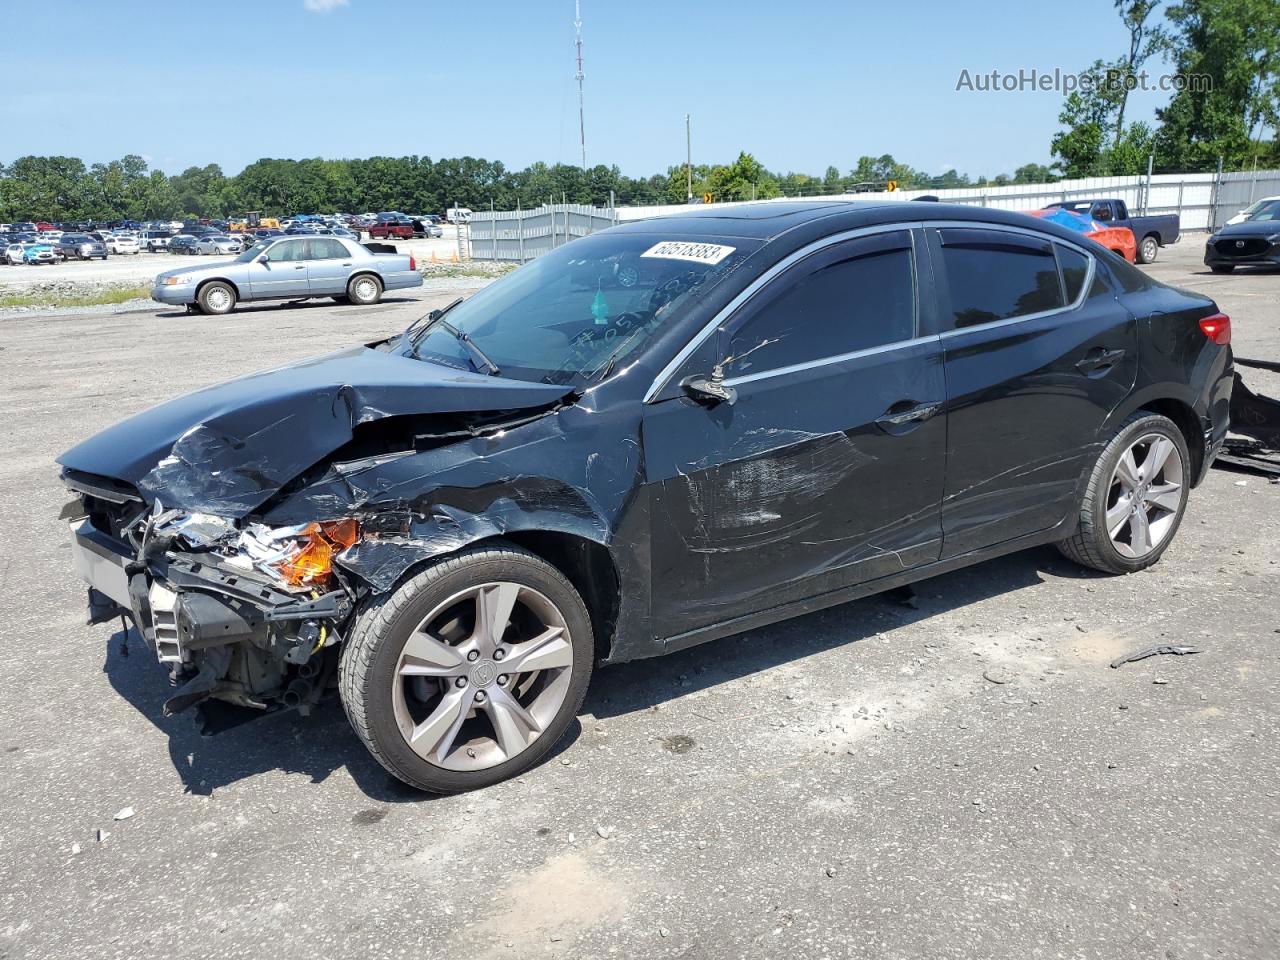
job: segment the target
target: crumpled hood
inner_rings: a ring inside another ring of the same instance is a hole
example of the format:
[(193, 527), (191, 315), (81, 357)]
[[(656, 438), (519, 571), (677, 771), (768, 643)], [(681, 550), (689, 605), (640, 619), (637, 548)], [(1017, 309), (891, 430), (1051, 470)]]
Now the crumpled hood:
[(148, 500), (158, 498), (164, 506), (235, 517), (247, 515), (293, 479), (350, 440), (355, 425), (393, 416), (525, 409), (552, 404), (570, 391), (564, 386), (538, 384), (470, 373), (391, 353), (358, 347), (249, 375), (176, 398), (109, 427), (62, 454), (57, 461), (67, 468), (124, 480), (135, 485)]

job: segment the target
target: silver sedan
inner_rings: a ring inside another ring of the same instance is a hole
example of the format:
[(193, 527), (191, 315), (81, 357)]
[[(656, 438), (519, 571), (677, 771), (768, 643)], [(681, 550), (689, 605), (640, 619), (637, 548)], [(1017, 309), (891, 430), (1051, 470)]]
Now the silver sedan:
[(211, 235), (200, 238), (195, 244), (192, 253), (199, 255), (214, 254), (212, 255), (228, 255), (240, 253), (243, 249), (240, 241), (229, 236)]
[(265, 241), (249, 248), (234, 259), (203, 266), (182, 268), (158, 274), (151, 293), (152, 299), (165, 304), (184, 305), (207, 314), (228, 314), (238, 302), (280, 299), (297, 300), (328, 296), (342, 303), (376, 304), (387, 290), (421, 287), (424, 282), (412, 255), (373, 252), (359, 242), (334, 236), (283, 237)]

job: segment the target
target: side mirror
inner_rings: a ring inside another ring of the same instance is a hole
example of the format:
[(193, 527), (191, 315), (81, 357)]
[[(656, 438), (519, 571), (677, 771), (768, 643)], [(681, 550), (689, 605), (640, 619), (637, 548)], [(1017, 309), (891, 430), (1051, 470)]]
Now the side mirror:
[(255, 261), (263, 264), (269, 264), (269, 259), (266, 253), (256, 256)]
[(681, 381), (681, 386), (695, 401), (708, 405), (714, 405), (725, 402), (731, 405), (736, 401), (737, 394), (735, 389), (724, 384), (724, 374), (722, 366), (717, 364), (709, 376), (691, 376)]

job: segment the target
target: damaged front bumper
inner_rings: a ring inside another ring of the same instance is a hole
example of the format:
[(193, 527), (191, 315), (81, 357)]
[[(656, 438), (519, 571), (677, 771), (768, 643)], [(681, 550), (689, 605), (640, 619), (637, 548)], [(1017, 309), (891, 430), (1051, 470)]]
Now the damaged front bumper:
[(237, 568), (214, 554), (167, 550), (156, 556), (144, 557), (126, 543), (99, 530), (89, 518), (75, 518), (71, 524), (73, 564), (89, 587), (90, 622), (103, 622), (117, 616), (128, 617), (162, 663), (168, 666), (178, 691), (164, 704), (167, 716), (211, 698), (261, 710), (309, 706), (319, 698), (327, 675), (325, 650), (340, 641), (340, 629), (352, 611), (352, 600), (344, 590), (295, 592), (256, 572)]

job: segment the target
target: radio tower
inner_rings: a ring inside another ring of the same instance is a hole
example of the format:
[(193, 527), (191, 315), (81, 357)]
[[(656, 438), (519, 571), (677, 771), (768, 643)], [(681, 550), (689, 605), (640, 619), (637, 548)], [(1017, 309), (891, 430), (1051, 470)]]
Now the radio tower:
[(580, 140), (583, 170), (587, 168), (585, 143), (584, 101), (583, 90), (584, 73), (582, 67), (582, 45), (580, 0), (575, 0), (576, 59), (577, 63), (576, 79), (578, 84), (579, 102)]

